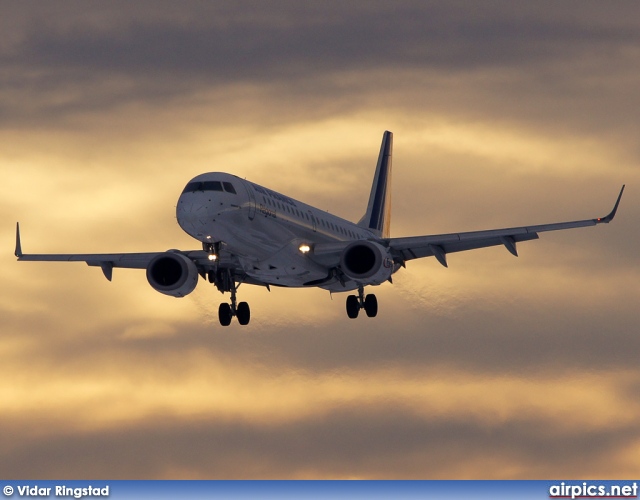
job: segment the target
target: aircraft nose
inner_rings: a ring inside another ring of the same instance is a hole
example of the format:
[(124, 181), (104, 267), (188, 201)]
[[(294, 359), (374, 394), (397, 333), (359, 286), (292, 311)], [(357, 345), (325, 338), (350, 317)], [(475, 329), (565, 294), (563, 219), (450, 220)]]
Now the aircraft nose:
[(195, 215), (193, 211), (193, 202), (185, 200), (185, 196), (181, 196), (179, 200), (176, 208), (177, 216), (179, 220), (190, 221), (194, 219)]
[(206, 207), (201, 203), (195, 203), (195, 200), (188, 199), (188, 197), (183, 195), (179, 200), (176, 209), (176, 215), (179, 225), (188, 233), (193, 235), (198, 233), (200, 231), (199, 227), (202, 223), (201, 221), (206, 219)]

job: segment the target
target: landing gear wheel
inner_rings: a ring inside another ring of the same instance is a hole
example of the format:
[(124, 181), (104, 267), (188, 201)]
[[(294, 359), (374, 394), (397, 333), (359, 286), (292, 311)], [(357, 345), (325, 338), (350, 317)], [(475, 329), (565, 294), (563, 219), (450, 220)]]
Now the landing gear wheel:
[(219, 307), (218, 315), (219, 317), (219, 321), (222, 326), (229, 326), (231, 322), (233, 314), (232, 313), (231, 306), (227, 303), (221, 303)]
[(346, 308), (347, 314), (349, 318), (354, 319), (358, 317), (360, 306), (357, 296), (353, 295), (348, 295), (346, 302)]
[(238, 321), (240, 325), (247, 325), (250, 320), (250, 310), (249, 306), (247, 302), (240, 302), (238, 305), (236, 314)]
[(378, 309), (377, 297), (373, 294), (368, 294), (365, 299), (364, 304), (364, 308), (366, 313), (368, 317), (376, 317)]

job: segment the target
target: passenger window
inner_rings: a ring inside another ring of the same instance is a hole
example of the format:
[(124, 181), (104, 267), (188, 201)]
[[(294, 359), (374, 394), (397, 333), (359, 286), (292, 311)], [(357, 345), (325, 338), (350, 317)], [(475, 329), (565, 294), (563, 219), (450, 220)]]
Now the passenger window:
[(224, 187), (225, 191), (226, 191), (233, 194), (237, 194), (235, 189), (231, 183), (229, 182), (223, 182)]

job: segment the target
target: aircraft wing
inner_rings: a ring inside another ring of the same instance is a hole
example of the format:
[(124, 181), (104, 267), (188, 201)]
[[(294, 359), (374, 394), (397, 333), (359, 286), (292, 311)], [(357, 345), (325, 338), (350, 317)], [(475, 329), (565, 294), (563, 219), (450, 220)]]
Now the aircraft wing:
[[(151, 261), (157, 256), (166, 252), (124, 253), (84, 254), (26, 254), (22, 252), (19, 223), (16, 229), (16, 242), (15, 255), (19, 261), (76, 262), (84, 262), (91, 266), (100, 267), (107, 279), (111, 281), (113, 268), (146, 269)], [(212, 267), (212, 263), (209, 259), (209, 254), (202, 250), (194, 250), (190, 251), (177, 251), (192, 260), (200, 271), (207, 270)], [(218, 266), (233, 268), (239, 267), (229, 257), (218, 261)], [(239, 275), (243, 275), (245, 271), (240, 267), (238, 271)]]
[(443, 266), (447, 267), (446, 254), (491, 246), (504, 245), (509, 252), (517, 257), (516, 243), (536, 239), (541, 232), (560, 230), (597, 225), (603, 223), (609, 223), (614, 217), (618, 208), (625, 186), (623, 185), (613, 209), (607, 216), (593, 219), (529, 226), (500, 229), (436, 235), (394, 238), (385, 239), (383, 243), (390, 248), (392, 254), (397, 261), (403, 264), (408, 260), (430, 256), (434, 256)]

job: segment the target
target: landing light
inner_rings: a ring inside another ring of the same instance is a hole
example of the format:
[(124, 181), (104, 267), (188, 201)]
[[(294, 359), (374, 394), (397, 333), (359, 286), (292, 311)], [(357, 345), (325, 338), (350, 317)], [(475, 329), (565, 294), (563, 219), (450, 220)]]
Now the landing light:
[(311, 248), (308, 244), (301, 244), (299, 247), (299, 251), (304, 254), (310, 252)]
[(208, 257), (209, 260), (212, 261), (218, 260), (217, 259), (217, 255), (215, 254), (209, 254)]

